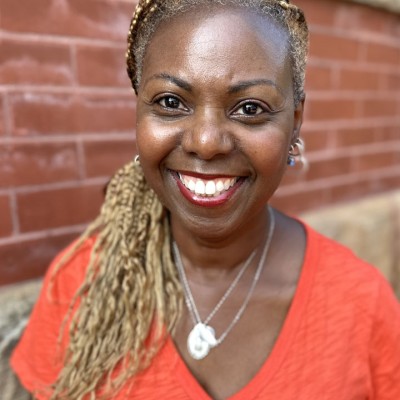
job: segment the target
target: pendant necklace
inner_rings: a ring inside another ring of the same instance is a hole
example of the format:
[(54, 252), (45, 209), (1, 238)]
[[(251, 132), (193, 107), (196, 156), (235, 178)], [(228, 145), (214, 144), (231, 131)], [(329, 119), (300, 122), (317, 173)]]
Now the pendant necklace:
[(186, 305), (193, 321), (194, 327), (188, 336), (187, 343), (188, 352), (193, 359), (200, 360), (207, 356), (212, 348), (221, 344), (226, 337), (240, 319), (246, 308), (261, 274), (272, 239), (275, 226), (274, 214), (269, 206), (268, 209), (270, 224), (268, 234), (253, 280), (246, 296), (241, 306), (231, 322), (219, 338), (215, 338), (215, 330), (208, 324), (218, 311), (232, 292), (256, 255), (256, 249), (252, 252), (227, 290), (218, 303), (204, 321), (202, 321), (194, 300), (186, 275), (178, 247), (173, 239), (172, 246), (173, 252), (180, 279), (182, 283)]

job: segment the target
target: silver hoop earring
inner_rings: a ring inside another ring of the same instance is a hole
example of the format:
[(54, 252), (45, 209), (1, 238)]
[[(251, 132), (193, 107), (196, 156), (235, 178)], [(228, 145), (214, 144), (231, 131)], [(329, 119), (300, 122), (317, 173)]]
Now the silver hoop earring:
[(139, 164), (140, 163), (140, 159), (139, 155), (136, 155), (134, 158), (134, 162)]
[(306, 170), (308, 169), (308, 162), (305, 156), (304, 155), (305, 149), (305, 145), (303, 140), (299, 138), (297, 138), (295, 142), (290, 146), (287, 162), (287, 163), (290, 167), (294, 167), (295, 166), (299, 163), (301, 164), (301, 169)]

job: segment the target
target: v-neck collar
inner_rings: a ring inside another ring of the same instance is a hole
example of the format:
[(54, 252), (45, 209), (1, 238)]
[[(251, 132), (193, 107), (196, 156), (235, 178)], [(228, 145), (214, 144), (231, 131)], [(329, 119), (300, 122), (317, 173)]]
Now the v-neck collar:
[[(290, 307), (278, 337), (271, 352), (260, 369), (247, 385), (226, 400), (250, 400), (255, 399), (259, 392), (272, 380), (274, 375), (279, 369), (286, 356), (295, 336), (302, 317), (304, 313), (311, 291), (313, 282), (319, 259), (318, 235), (309, 227), (303, 224), (304, 228), (306, 232), (307, 240), (303, 264), (298, 284)], [(165, 349), (171, 362), (172, 376), (179, 381), (180, 386), (187, 392), (188, 398), (195, 400), (212, 400), (193, 375), (188, 368), (179, 353), (170, 336), (167, 341)]]

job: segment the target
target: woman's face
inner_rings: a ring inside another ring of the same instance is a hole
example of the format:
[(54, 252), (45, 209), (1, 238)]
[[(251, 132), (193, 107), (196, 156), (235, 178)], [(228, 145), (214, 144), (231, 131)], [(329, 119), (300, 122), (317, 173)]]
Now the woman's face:
[(154, 34), (145, 56), (137, 103), (137, 144), (143, 169), (148, 182), (170, 212), (173, 224), (200, 236), (223, 237), (244, 228), (248, 224), (257, 221), (266, 204), (278, 186), (286, 167), (289, 146), (301, 125), (302, 105), (294, 108), (291, 69), (287, 45), (287, 36), (283, 29), (271, 20), (247, 10), (224, 7), (206, 11), (194, 10), (163, 23)]

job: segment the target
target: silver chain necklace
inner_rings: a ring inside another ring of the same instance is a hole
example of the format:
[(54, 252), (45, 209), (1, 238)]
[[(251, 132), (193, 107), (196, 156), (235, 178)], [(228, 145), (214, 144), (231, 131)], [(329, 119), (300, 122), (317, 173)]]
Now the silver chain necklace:
[(179, 275), (183, 286), (185, 302), (189, 311), (194, 324), (194, 327), (189, 334), (187, 341), (188, 352), (194, 359), (199, 360), (207, 356), (210, 350), (223, 342), (223, 341), (240, 319), (246, 308), (261, 274), (272, 239), (275, 226), (275, 222), (274, 215), (270, 207), (268, 208), (270, 223), (268, 234), (253, 280), (245, 299), (232, 321), (218, 339), (215, 336), (215, 330), (208, 324), (232, 292), (247, 269), (256, 254), (256, 249), (252, 252), (234, 280), (220, 300), (204, 321), (202, 321), (194, 300), (185, 272), (179, 250), (175, 241), (172, 242), (174, 256)]

